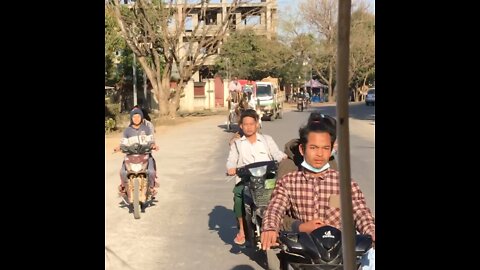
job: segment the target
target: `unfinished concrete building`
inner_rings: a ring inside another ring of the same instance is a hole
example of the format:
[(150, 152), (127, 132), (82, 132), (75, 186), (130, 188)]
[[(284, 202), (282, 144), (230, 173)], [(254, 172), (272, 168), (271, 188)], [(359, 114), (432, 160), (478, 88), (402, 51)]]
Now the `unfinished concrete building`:
[[(181, 37), (179, 46), (184, 47), (183, 43), (194, 43), (188, 46), (198, 46), (195, 42), (191, 42), (189, 38), (193, 33), (194, 29), (198, 26), (196, 33), (203, 35), (203, 29), (206, 28), (206, 36), (214, 36), (217, 28), (222, 26), (221, 22), (228, 14), (228, 10), (231, 6), (232, 0), (209, 0), (204, 8), (200, 5), (193, 6), (189, 5), (200, 2), (191, 0), (176, 0), (177, 8), (181, 9), (186, 3), (189, 9), (188, 14), (184, 12), (177, 12), (178, 16), (175, 20), (180, 21), (185, 20), (185, 31)], [(253, 30), (256, 35), (265, 36), (270, 39), (276, 37), (278, 16), (277, 11), (277, 0), (245, 0), (230, 16), (230, 26), (225, 38), (233, 31), (248, 29)], [(208, 67), (214, 65), (217, 54), (207, 58), (204, 67), (193, 76), (194, 81), (201, 81), (202, 79), (211, 77)], [(121, 3), (131, 6), (137, 1), (131, 0), (120, 0)], [(173, 76), (177, 72), (174, 67)], [(181, 17), (186, 15), (186, 19)]]
[[(239, 6), (234, 13), (230, 15), (231, 25), (230, 23), (229, 33), (239, 30), (249, 29), (253, 30), (255, 34), (265, 36), (270, 39), (276, 37), (277, 25), (278, 18), (277, 11), (277, 0), (252, 0)], [(207, 31), (207, 35), (214, 35), (215, 31), (215, 27), (221, 27), (221, 22), (228, 14), (227, 10), (231, 5), (228, 0), (219, 0), (215, 1), (211, 0), (208, 4), (207, 10), (202, 12), (200, 8), (191, 10), (185, 20), (186, 24), (186, 35), (193, 31), (197, 26), (212, 29), (212, 31)], [(206, 78), (211, 78), (212, 75), (208, 67), (214, 65), (217, 55), (208, 57), (203, 68), (193, 76), (194, 81), (201, 81)], [(188, 38), (184, 38), (183, 41), (188, 43)], [(227, 33), (226, 38), (230, 35)]]
[[(185, 98), (182, 99), (181, 105), (189, 110), (201, 108), (209, 109), (215, 107), (223, 107), (225, 98), (228, 91), (223, 79), (218, 77), (214, 78), (213, 67), (221, 49), (219, 48), (216, 55), (213, 55), (207, 58), (200, 70), (193, 75), (192, 80), (185, 89)], [(233, 31), (244, 30), (246, 29), (253, 30), (256, 35), (264, 36), (270, 39), (276, 38), (278, 19), (277, 0), (252, 0), (239, 6), (230, 17), (231, 23), (228, 31), (223, 40), (218, 42), (224, 42)], [(191, 10), (185, 20), (185, 24), (186, 30), (183, 38), (183, 42), (189, 42), (189, 38), (186, 36), (191, 35), (197, 26), (201, 29), (207, 27), (207, 35), (215, 35), (215, 28), (221, 26), (221, 21), (228, 16), (228, 8), (232, 5), (226, 0), (218, 0), (216, 1), (209, 1), (208, 6), (205, 11), (200, 8)], [(191, 84), (193, 87), (193, 92), (189, 91)], [(190, 46), (197, 46), (197, 44), (190, 44)], [(203, 33), (197, 29), (197, 33)]]
[[(222, 25), (222, 21), (229, 15), (229, 9), (232, 5), (230, 0), (209, 0), (207, 5), (203, 7), (200, 5), (195, 6), (189, 5), (200, 2), (191, 0), (177, 0), (176, 8), (178, 9), (176, 21), (178, 22), (185, 21), (185, 30), (179, 40), (180, 52), (180, 57), (194, 57), (188, 53), (188, 46), (192, 46), (198, 49), (198, 43), (192, 41), (191, 37), (201, 35), (213, 37), (217, 31)], [(185, 95), (181, 100), (181, 108), (190, 111), (194, 109), (201, 108), (224, 107), (224, 98), (228, 92), (222, 78), (215, 77), (213, 67), (221, 49), (221, 45), (216, 54), (206, 58), (204, 64), (192, 77), (184, 89)], [(251, 30), (257, 35), (266, 37), (270, 39), (276, 38), (278, 19), (277, 0), (249, 0), (239, 6), (235, 9), (234, 13), (230, 14), (230, 26), (225, 36), (217, 42), (224, 42), (233, 31), (243, 30), (247, 29)], [(174, 65), (172, 71), (172, 78), (179, 78), (177, 67)], [(131, 0), (121, 0), (121, 3), (133, 6), (135, 1)], [(189, 12), (180, 12), (183, 7), (188, 7)], [(171, 30), (175, 29), (175, 22), (172, 22)]]

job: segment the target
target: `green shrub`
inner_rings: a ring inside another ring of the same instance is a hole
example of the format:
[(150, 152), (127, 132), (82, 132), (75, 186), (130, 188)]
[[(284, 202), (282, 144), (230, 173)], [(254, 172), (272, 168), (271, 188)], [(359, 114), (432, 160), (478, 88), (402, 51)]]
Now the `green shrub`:
[(105, 122), (105, 133), (107, 134), (113, 131), (114, 129), (115, 131), (116, 125), (116, 121), (112, 118), (108, 118)]

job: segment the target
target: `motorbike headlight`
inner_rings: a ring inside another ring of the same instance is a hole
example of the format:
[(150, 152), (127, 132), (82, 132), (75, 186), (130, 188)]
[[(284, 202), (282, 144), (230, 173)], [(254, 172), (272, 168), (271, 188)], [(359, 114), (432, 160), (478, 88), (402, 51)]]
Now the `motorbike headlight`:
[(142, 164), (131, 164), (131, 167), (132, 171), (137, 172), (141, 171), (142, 167)]
[(260, 177), (264, 175), (266, 173), (267, 169), (267, 165), (265, 165), (263, 166), (254, 168), (250, 168), (249, 170), (251, 174), (255, 177)]

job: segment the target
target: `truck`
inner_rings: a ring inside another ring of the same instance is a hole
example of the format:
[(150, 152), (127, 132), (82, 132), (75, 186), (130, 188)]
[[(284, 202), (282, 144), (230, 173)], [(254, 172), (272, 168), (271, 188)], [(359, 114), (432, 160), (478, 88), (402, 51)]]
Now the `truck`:
[(257, 104), (257, 108), (261, 113), (261, 117), (267, 117), (269, 121), (273, 121), (277, 118), (282, 120), (283, 114), (283, 110), (285, 99), (285, 92), (280, 90), (278, 78), (268, 77), (256, 82), (256, 91), (255, 96)]

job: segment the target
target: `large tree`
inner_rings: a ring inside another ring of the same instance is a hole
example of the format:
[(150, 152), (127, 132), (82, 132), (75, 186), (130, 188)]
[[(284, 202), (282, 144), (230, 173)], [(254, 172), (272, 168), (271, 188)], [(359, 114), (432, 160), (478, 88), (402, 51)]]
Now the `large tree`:
[[(132, 5), (121, 5), (118, 0), (109, 0), (106, 8), (111, 10), (115, 16), (122, 35), (129, 47), (134, 53), (152, 85), (156, 98), (159, 102), (159, 111), (160, 117), (170, 116), (175, 117), (185, 85), (200, 68), (218, 52), (224, 38), (229, 31), (230, 26), (234, 23), (232, 19), (240, 5), (248, 1), (232, 0), (224, 9), (223, 16), (218, 17), (209, 13), (209, 0), (196, 1), (168, 0), (138, 0)], [(171, 89), (171, 82), (174, 69), (178, 71), (177, 85)]]
[(375, 19), (374, 15), (368, 12), (368, 7), (363, 3), (359, 3), (359, 4), (352, 14), (351, 21), (350, 54), (350, 71), (349, 75), (351, 88), (355, 90), (355, 100), (360, 101), (364, 98), (369, 85), (373, 84), (375, 77)]
[(334, 100), (334, 94), (335, 68), (337, 51), (336, 51), (338, 4), (338, 0), (318, 0), (314, 1), (308, 0), (303, 0), (300, 4), (300, 11), (304, 17), (306, 22), (311, 28), (318, 40), (315, 50), (310, 51), (310, 55), (306, 55), (307, 61), (308, 61), (307, 65), (311, 66), (316, 72), (322, 82), (328, 86), (329, 100)]
[(229, 36), (222, 48), (222, 51), (216, 63), (219, 70), (223, 71), (224, 75), (230, 76), (234, 76), (251, 80), (259, 80), (268, 76), (277, 77), (282, 77), (282, 70), (288, 63), (291, 53), (288, 47), (276, 40), (269, 39), (262, 35), (256, 35), (253, 30), (247, 29), (242, 31), (237, 31)]
[(112, 13), (105, 9), (105, 84), (111, 86), (118, 82), (120, 75), (116, 68), (116, 64), (117, 60), (121, 60), (121, 58), (116, 54), (121, 51), (125, 48), (125, 43), (120, 35), (120, 31), (118, 27), (114, 17)]
[[(321, 82), (327, 85), (329, 89), (329, 100), (335, 100), (335, 80), (336, 72), (335, 68), (336, 62), (338, 2), (337, 0), (303, 0), (300, 4), (299, 8), (311, 35), (315, 38), (307, 41), (303, 36), (307, 35), (298, 32), (293, 40), (292, 47), (301, 53), (305, 57), (307, 66), (311, 66), (316, 72)], [(374, 50), (374, 24), (375, 16), (368, 11), (369, 7), (363, 0), (353, 1), (352, 10), (352, 16), (350, 46), (350, 76), (351, 86), (356, 88), (361, 85), (364, 85), (374, 78), (375, 71)], [(294, 30), (289, 33), (296, 33)]]
[(294, 9), (282, 11), (282, 15), (280, 21), (280, 27), (279, 40), (288, 47), (289, 52), (289, 56), (286, 60), (285, 64), (281, 71), (284, 83), (292, 84), (296, 87), (302, 87), (307, 79), (305, 74), (311, 74), (308, 70), (309, 66), (304, 65), (304, 64), (308, 58), (316, 48), (315, 46), (316, 40), (309, 30), (301, 13)]

